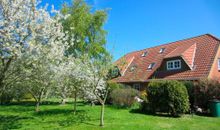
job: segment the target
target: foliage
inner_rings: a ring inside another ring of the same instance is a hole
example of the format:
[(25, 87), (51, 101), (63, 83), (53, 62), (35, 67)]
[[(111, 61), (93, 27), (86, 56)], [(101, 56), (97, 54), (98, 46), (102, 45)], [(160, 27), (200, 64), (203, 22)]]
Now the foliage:
[(187, 90), (183, 83), (176, 81), (169, 80), (166, 80), (162, 81), (154, 81), (150, 82), (147, 88), (147, 91), (148, 99), (151, 109), (152, 112), (154, 113), (159, 111), (160, 112), (165, 112), (169, 113), (174, 116), (177, 116), (186, 112), (189, 110), (189, 102)]
[[(93, 13), (90, 12), (90, 8), (84, 1), (78, 0), (74, 1), (73, 7), (63, 7), (62, 14), (52, 8), (50, 14), (47, 10), (47, 6), (41, 8), (38, 0), (15, 0), (11, 1), (5, 0), (1, 0), (0, 3), (0, 83), (0, 98), (9, 101), (13, 98), (12, 93), (17, 92), (23, 88), (29, 92), (35, 100), (36, 104), (36, 111), (39, 111), (39, 106), (43, 98), (47, 98), (50, 93), (56, 91), (63, 98), (74, 96), (76, 108), (76, 103), (77, 95), (81, 92), (88, 96), (92, 96), (102, 104), (102, 121), (103, 123), (104, 106), (108, 93), (108, 89), (107, 80), (111, 78), (108, 75), (111, 68), (111, 57), (105, 48), (105, 37), (106, 33), (103, 28), (107, 15), (105, 11), (100, 10)], [(21, 96), (19, 95), (15, 98), (19, 99)]]
[(108, 82), (109, 90), (110, 91), (112, 91), (116, 89), (128, 87), (129, 86), (126, 86), (122, 84), (114, 82)]
[(124, 108), (131, 107), (133, 104), (134, 106), (135, 101), (135, 97), (138, 96), (139, 96), (139, 92), (136, 90), (132, 88), (117, 88), (112, 91), (110, 97), (111, 95), (113, 105), (114, 105), (118, 107), (126, 107)]
[(122, 84), (121, 84), (114, 82), (109, 81), (107, 84), (109, 89), (108, 96), (107, 97), (107, 101), (105, 101), (109, 104), (113, 104), (112, 103), (111, 93), (113, 92), (113, 90), (121, 88), (122, 88), (126, 87)]
[(46, 96), (51, 88), (50, 88), (52, 83), (53, 85), (54, 69), (55, 66), (59, 65), (59, 61), (62, 61), (65, 51), (67, 47), (66, 41), (67, 37), (62, 30), (62, 25), (58, 22), (62, 19), (65, 19), (65, 16), (61, 15), (59, 12), (52, 9), (51, 13), (55, 13), (56, 17), (52, 17), (48, 11), (46, 7), (36, 7), (39, 5), (39, 1), (31, 0), (18, 0), (14, 1), (2, 0), (0, 3), (0, 29), (1, 27), (0, 36), (0, 92), (0, 96), (9, 91), (14, 87), (23, 85), (32, 95), (38, 104), (40, 103), (42, 98)]
[(195, 97), (195, 90), (194, 92), (195, 88), (193, 81), (184, 81), (183, 83), (185, 86), (187, 90), (189, 96), (190, 108), (192, 108), (193, 109), (195, 105), (194, 103)]
[(109, 74), (112, 78), (116, 78), (116, 77), (120, 76), (120, 71), (118, 67), (116, 66), (114, 66), (111, 70), (110, 68)]
[(218, 80), (204, 79), (202, 79), (198, 81), (199, 82), (195, 84), (195, 105), (206, 110), (208, 109), (209, 101), (215, 99), (216, 99), (220, 100), (220, 84)]
[(104, 55), (108, 54), (107, 50), (105, 49), (106, 39), (106, 32), (103, 28), (105, 22), (107, 18), (107, 14), (106, 11), (102, 10), (91, 11), (91, 7), (83, 0), (74, 0), (72, 5), (70, 5), (64, 4), (64, 5), (61, 11), (64, 15), (68, 15), (69, 17), (61, 22), (64, 28), (64, 31), (68, 31), (69, 33), (68, 34), (69, 36), (73, 36), (75, 40), (75, 44), (71, 44), (71, 39), (69, 39), (70, 47), (67, 52), (74, 55), (74, 57), (81, 57), (81, 56), (86, 54), (91, 58), (99, 58), (103, 56)]

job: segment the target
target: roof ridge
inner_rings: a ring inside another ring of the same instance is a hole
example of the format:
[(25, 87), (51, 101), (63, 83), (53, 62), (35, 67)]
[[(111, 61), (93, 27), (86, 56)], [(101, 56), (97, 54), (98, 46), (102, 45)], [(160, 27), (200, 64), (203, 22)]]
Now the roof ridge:
[(172, 44), (176, 44), (174, 43), (178, 42), (191, 39), (201, 37), (207, 35), (219, 41), (220, 41), (220, 39), (219, 39), (216, 37), (208, 33), (200, 35), (199, 35), (187, 38), (186, 38), (172, 42), (168, 42), (163, 44), (158, 45), (143, 49), (135, 51), (129, 52), (124, 55), (125, 56), (129, 54), (138, 52), (153, 48), (155, 48), (161, 46)]
[(219, 41), (220, 41), (220, 39), (215, 36), (211, 34), (207, 33), (206, 35), (207, 35)]

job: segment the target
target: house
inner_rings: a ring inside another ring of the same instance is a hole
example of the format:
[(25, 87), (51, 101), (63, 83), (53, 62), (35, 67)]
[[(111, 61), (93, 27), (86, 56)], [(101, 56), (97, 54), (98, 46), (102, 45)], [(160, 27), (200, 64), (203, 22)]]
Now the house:
[(203, 78), (207, 78), (216, 79), (220, 80), (220, 40), (212, 35), (208, 34), (203, 35), (174, 42), (157, 46), (154, 47), (132, 52), (127, 54), (121, 58), (116, 61), (115, 64), (119, 71), (119, 75), (112, 80), (115, 82), (131, 85), (135, 88), (140, 90), (144, 89), (147, 85), (149, 81), (153, 79), (186, 80), (191, 80), (195, 81)]

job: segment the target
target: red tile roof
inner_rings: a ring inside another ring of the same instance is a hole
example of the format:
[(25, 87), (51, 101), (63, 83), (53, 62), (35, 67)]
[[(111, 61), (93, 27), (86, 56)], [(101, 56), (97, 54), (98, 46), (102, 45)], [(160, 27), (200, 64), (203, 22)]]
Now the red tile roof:
[[(146, 82), (150, 79), (154, 77), (154, 78), (173, 79), (194, 79), (198, 78), (207, 77), (211, 68), (213, 62), (220, 42), (220, 40), (213, 36), (209, 34), (199, 36), (195, 37), (174, 42), (142, 50), (129, 53), (124, 56), (114, 63), (120, 68), (121, 76), (114, 79), (113, 80), (117, 82)], [(181, 57), (191, 69), (183, 71), (175, 70), (177, 71), (158, 71), (158, 69), (161, 65), (162, 61), (167, 58), (171, 58), (173, 57)], [(152, 70), (147, 69), (151, 63), (156, 63)], [(161, 48), (165, 48), (165, 51), (163, 53), (159, 53)], [(142, 54), (147, 51), (149, 53), (143, 58)], [(132, 66), (136, 66), (134, 70), (130, 70)], [(122, 61), (125, 63), (121, 66)]]

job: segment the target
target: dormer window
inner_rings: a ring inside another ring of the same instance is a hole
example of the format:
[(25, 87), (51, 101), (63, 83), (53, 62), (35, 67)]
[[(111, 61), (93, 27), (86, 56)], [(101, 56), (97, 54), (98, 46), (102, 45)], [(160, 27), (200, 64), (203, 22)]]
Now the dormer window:
[(165, 48), (161, 48), (159, 52), (160, 54), (164, 52), (165, 50)]
[(155, 63), (151, 63), (148, 67), (148, 70), (152, 69), (155, 65)]
[(144, 57), (147, 56), (148, 52), (146, 51), (140, 56)]
[(174, 70), (181, 69), (181, 60), (170, 60), (172, 61), (167, 61), (167, 70)]

